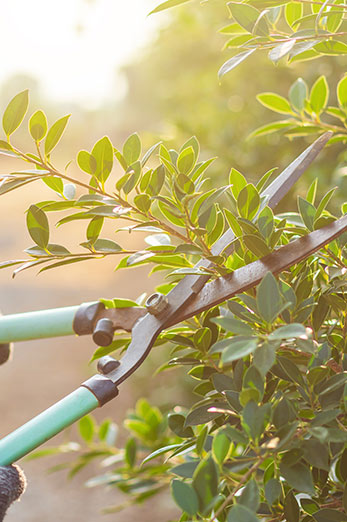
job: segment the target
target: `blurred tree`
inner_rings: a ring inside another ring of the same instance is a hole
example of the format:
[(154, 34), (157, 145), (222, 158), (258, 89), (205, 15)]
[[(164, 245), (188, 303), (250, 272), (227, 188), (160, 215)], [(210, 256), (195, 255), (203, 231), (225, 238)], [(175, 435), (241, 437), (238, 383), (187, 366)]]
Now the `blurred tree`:
[[(184, 140), (195, 134), (209, 155), (218, 156), (219, 160), (214, 167), (214, 178), (217, 185), (225, 177), (231, 166), (245, 172), (253, 182), (269, 168), (285, 164), (293, 154), (297, 154), (311, 138), (298, 138), (291, 144), (277, 133), (255, 139), (246, 140), (250, 133), (259, 126), (271, 121), (271, 114), (255, 98), (259, 92), (273, 90), (286, 97), (291, 86), (298, 76), (303, 76), (310, 87), (322, 73), (329, 77), (329, 84), (334, 88), (345, 72), (345, 56), (323, 57), (318, 61), (301, 62), (290, 67), (280, 65), (276, 68), (263, 53), (252, 56), (232, 72), (218, 81), (217, 72), (226, 55), (220, 51), (228, 38), (217, 30), (230, 23), (226, 6), (205, 3), (200, 6), (189, 5), (168, 11), (166, 23), (156, 38), (136, 61), (123, 69), (128, 81), (128, 94), (122, 106), (122, 121), (127, 121), (127, 131), (139, 130), (143, 133), (167, 138), (171, 143)], [(329, 149), (318, 165), (313, 167), (302, 183), (302, 191), (317, 175), (323, 180), (322, 191), (333, 183), (337, 183), (339, 174), (346, 158), (343, 145)], [(331, 168), (338, 157), (337, 171)], [(332, 91), (331, 101), (336, 102), (336, 97)]]

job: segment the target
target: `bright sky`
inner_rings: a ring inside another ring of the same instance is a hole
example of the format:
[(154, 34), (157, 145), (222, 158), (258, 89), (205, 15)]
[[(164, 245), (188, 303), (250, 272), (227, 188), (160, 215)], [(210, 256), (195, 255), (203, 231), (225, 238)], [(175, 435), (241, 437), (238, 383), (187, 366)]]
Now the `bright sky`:
[(12, 0), (2, 3), (0, 22), (1, 62), (0, 69), (0, 83), (15, 73), (28, 73), (38, 78), (45, 95), (58, 101), (78, 102), (85, 107), (96, 108), (103, 101), (108, 98), (120, 97), (124, 92), (124, 86), (121, 79), (116, 73), (117, 68), (127, 62), (145, 42), (149, 40), (158, 23), (158, 19), (155, 15), (147, 18), (147, 14), (154, 6), (160, 4), (159, 0)]

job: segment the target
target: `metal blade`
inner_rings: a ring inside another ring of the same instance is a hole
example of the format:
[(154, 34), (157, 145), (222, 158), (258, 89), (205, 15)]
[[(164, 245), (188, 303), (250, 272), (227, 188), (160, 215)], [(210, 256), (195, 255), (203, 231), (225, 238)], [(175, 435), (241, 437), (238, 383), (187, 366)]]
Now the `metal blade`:
[[(210, 278), (205, 275), (187, 275), (167, 294), (168, 304), (164, 316), (155, 316), (148, 313), (143, 318), (136, 322), (132, 331), (132, 340), (118, 368), (109, 374), (109, 378), (114, 382), (119, 384), (123, 381), (141, 364), (148, 354), (157, 336), (168, 324), (172, 324), (172, 319), (177, 316), (181, 308), (186, 305), (203, 287)], [(274, 207), (287, 192), (310, 164), (331, 137), (331, 133), (329, 132), (321, 136), (298, 157), (285, 170), (269, 187), (265, 193), (268, 197), (267, 205)], [(230, 252), (232, 248), (231, 243), (235, 237), (230, 228), (216, 243), (212, 249), (213, 256), (224, 252)], [(214, 264), (207, 260), (202, 260), (196, 267), (210, 267)]]

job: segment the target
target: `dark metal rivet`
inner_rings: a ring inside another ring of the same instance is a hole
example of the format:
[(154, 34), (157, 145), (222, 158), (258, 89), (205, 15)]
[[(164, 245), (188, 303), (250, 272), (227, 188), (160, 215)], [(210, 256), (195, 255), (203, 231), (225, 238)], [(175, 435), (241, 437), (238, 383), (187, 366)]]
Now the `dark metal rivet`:
[(145, 305), (149, 313), (153, 314), (154, 315), (158, 315), (162, 313), (168, 306), (168, 301), (167, 297), (163, 294), (157, 292), (157, 293), (152, 294), (147, 300)]
[(112, 357), (110, 356), (104, 356), (99, 359), (97, 364), (97, 368), (98, 372), (104, 375), (105, 375), (117, 368), (120, 364), (120, 362)]
[(101, 318), (97, 323), (94, 330), (93, 335), (93, 339), (95, 343), (99, 346), (108, 346), (112, 343), (113, 337), (114, 332), (113, 323), (110, 319), (106, 318)]

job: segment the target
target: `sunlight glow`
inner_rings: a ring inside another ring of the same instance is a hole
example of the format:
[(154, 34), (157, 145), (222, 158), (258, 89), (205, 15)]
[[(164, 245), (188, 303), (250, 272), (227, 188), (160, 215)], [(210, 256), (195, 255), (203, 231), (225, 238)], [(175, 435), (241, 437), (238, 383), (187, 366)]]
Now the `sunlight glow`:
[(147, 17), (148, 11), (159, 2), (150, 0), (61, 0), (57, 1), (35, 0), (13, 0), (2, 4), (0, 23), (2, 50), (0, 73), (0, 85), (14, 74), (27, 74), (39, 80), (40, 87), (44, 95), (57, 102), (66, 101), (77, 103), (87, 109), (94, 109), (108, 99), (119, 99), (124, 92), (124, 84), (117, 70), (134, 56), (137, 50), (149, 40), (158, 23), (155, 17)]

